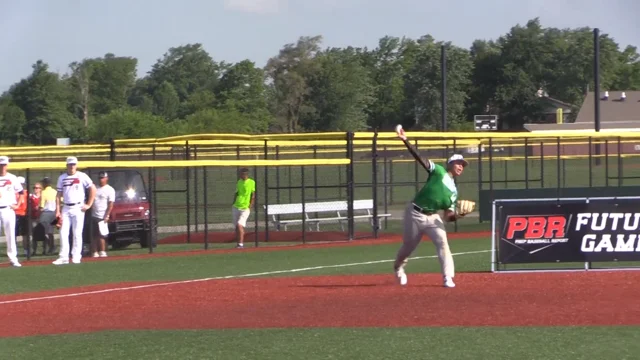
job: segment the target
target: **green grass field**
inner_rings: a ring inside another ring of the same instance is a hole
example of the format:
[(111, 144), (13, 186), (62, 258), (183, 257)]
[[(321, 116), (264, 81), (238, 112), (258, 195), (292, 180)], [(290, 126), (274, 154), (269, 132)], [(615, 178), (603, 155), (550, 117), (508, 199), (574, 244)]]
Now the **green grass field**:
[[(640, 327), (603, 327), (476, 327), (354, 328), (266, 329), (135, 331), (112, 330), (104, 332), (8, 338), (0, 338), (0, 359), (287, 359), (541, 359), (640, 359)], [(87, 262), (77, 266), (25, 266), (21, 268), (0, 268), (0, 295), (5, 295), (131, 281), (161, 281), (186, 280), (273, 272), (262, 276), (302, 276), (377, 274), (391, 274), (391, 262), (400, 244), (395, 243), (360, 246), (327, 248), (288, 248), (282, 251), (256, 252), (206, 253), (188, 256), (146, 257), (135, 259), (117, 258), (127, 255), (143, 255), (149, 251), (134, 245), (121, 251), (110, 251), (110, 260)], [(478, 200), (479, 178), (483, 181), (482, 188), (487, 189), (491, 178), (494, 189), (512, 188), (525, 189), (525, 167), (530, 188), (637, 185), (638, 179), (617, 180), (618, 163), (612, 159), (607, 168), (590, 166), (588, 160), (548, 160), (530, 159), (526, 167), (524, 160), (495, 160), (490, 169), (486, 156), (481, 164), (473, 158), (459, 186), (462, 198)], [(205, 183), (202, 169), (191, 173), (189, 201), (192, 207), (198, 202), (198, 223), (204, 223), (204, 187), (207, 186), (208, 223), (224, 223), (229, 221), (231, 200), (235, 182), (235, 168), (208, 168)], [(424, 180), (424, 174), (412, 161), (379, 164), (377, 182), (396, 183), (393, 187), (378, 187), (378, 205), (387, 204), (390, 210), (399, 211)], [(457, 272), (486, 272), (490, 270), (490, 240), (486, 238), (451, 240)], [(187, 193), (158, 193), (159, 226), (185, 225)], [(284, 167), (279, 170), (257, 168), (255, 174), (260, 192), (264, 189), (264, 179), (271, 186), (296, 187), (302, 184), (301, 167)], [(346, 166), (304, 167), (304, 183), (326, 187), (342, 185), (346, 182)], [(433, 245), (425, 240), (413, 256), (428, 257), (412, 260), (407, 269), (409, 274), (422, 272), (437, 273), (439, 269)], [(371, 198), (371, 162), (360, 161), (355, 164), (356, 199)], [(185, 170), (158, 169), (158, 190), (178, 190), (187, 188)], [(304, 188), (305, 201), (346, 199), (346, 188)], [(268, 190), (268, 203), (300, 202), (303, 189)], [(448, 226), (448, 231), (486, 231), (490, 225), (470, 218)], [(203, 244), (160, 244), (153, 252), (160, 253), (203, 249)], [(634, 158), (624, 159), (624, 177), (640, 176), (640, 167)], [(398, 233), (401, 227), (397, 221), (389, 221), (385, 232)], [(32, 181), (46, 175), (55, 177), (59, 172), (33, 172)], [(234, 244), (211, 244), (211, 250), (231, 248)], [(293, 244), (273, 242), (259, 246), (287, 246)], [(317, 267), (313, 270), (292, 272), (288, 270)], [(109, 305), (105, 304), (105, 317), (109, 317)], [(253, 239), (248, 237), (246, 246), (251, 247)], [(264, 205), (263, 197), (259, 197), (258, 206)], [(191, 221), (194, 225), (195, 211), (191, 212)], [(55, 259), (38, 256), (34, 260)], [(579, 267), (580, 263), (561, 266)], [(360, 265), (339, 267), (346, 264)]]
[[(121, 331), (9, 338), (0, 339), (0, 359), (32, 359), (53, 358), (84, 359), (352, 359), (387, 359), (391, 358), (434, 359), (634, 359), (640, 351), (640, 329), (633, 327), (554, 327), (548, 328), (443, 327), (439, 328), (326, 328), (304, 329), (249, 329), (186, 331)], [(391, 274), (390, 267), (399, 243), (348, 247), (289, 249), (285, 251), (257, 252), (240, 251), (232, 253), (137, 259), (88, 262), (78, 266), (55, 267), (51, 266), (30, 266), (0, 269), (0, 294), (11, 294), (61, 288), (132, 281), (179, 280), (280, 271), (299, 268), (320, 267), (316, 270), (275, 274), (262, 276), (297, 276), (371, 274)], [(489, 238), (450, 241), (458, 272), (487, 272), (490, 267)], [(408, 267), (409, 274), (420, 272), (438, 272), (439, 268), (432, 243), (424, 241), (413, 256), (427, 258), (413, 259)], [(188, 245), (163, 245), (159, 251), (188, 249)], [(373, 262), (379, 263), (342, 267), (328, 267), (334, 265)], [(124, 252), (133, 255), (141, 250), (132, 249)], [(105, 307), (107, 317), (109, 305)]]

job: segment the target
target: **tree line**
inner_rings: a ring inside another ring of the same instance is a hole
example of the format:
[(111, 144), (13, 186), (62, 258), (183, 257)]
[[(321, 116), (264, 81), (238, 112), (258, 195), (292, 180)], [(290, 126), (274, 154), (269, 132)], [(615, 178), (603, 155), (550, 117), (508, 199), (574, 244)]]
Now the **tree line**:
[[(32, 66), (32, 72), (0, 96), (0, 133), (5, 144), (52, 144), (58, 138), (70, 137), (74, 143), (105, 142), (112, 138), (146, 138), (198, 133), (244, 133), (390, 130), (398, 123), (409, 129), (438, 130), (441, 116), (441, 46), (445, 45), (447, 57), (447, 117), (449, 130), (465, 131), (473, 129), (473, 116), (477, 114), (496, 114), (505, 128), (518, 129), (525, 123), (540, 116), (545, 106), (535, 94), (540, 88), (552, 97), (573, 105), (578, 109), (588, 89), (593, 87), (593, 34), (590, 28), (561, 29), (543, 27), (537, 18), (511, 28), (509, 32), (494, 40), (476, 40), (468, 49), (437, 40), (428, 35), (415, 39), (385, 36), (373, 50), (365, 47), (322, 48), (322, 36), (300, 37), (295, 43), (287, 44), (260, 69), (251, 59), (233, 63), (216, 60), (197, 43), (170, 48), (143, 78), (137, 78), (137, 58), (110, 54), (71, 63), (65, 75), (52, 72), (46, 62), (39, 60)], [(640, 56), (634, 46), (623, 48), (603, 32), (600, 39), (600, 83), (603, 90), (640, 90)]]

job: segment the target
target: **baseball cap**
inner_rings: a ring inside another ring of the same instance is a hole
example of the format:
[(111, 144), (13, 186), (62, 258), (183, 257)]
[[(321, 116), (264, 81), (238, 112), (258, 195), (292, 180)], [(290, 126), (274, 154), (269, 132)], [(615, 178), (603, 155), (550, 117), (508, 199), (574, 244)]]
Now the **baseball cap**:
[(71, 164), (77, 164), (78, 161), (76, 157), (67, 157), (66, 162), (68, 165)]
[(108, 173), (105, 171), (100, 171), (98, 176), (100, 177), (98, 178), (108, 178)]
[(0, 165), (7, 165), (9, 162), (9, 158), (6, 156), (0, 156)]
[(459, 154), (454, 154), (449, 158), (447, 162), (448, 164), (457, 161), (462, 161), (463, 163), (463, 167), (465, 167), (469, 164), (468, 163), (464, 158), (463, 155)]

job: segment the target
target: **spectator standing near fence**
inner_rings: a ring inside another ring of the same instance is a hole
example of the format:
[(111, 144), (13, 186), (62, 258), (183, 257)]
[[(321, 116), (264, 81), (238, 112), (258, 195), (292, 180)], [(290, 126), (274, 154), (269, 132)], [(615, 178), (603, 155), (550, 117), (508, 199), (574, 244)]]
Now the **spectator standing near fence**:
[(99, 174), (99, 187), (96, 192), (96, 198), (93, 206), (91, 219), (92, 223), (93, 233), (91, 239), (91, 252), (93, 257), (107, 257), (106, 248), (106, 238), (108, 235), (108, 224), (115, 199), (115, 189), (108, 184), (108, 173), (102, 170)]
[(26, 181), (24, 177), (18, 175), (17, 179), (23, 189), (23, 192), (17, 195), (19, 198), (17, 203), (19, 204), (15, 211), (16, 216), (15, 231), (16, 237), (21, 236), (23, 245), (24, 252), (25, 258), (27, 255), (27, 241), (28, 241), (25, 237), (26, 233), (27, 219), (27, 205), (28, 193), (27, 188), (25, 183)]
[(45, 233), (45, 240), (43, 246), (43, 255), (45, 254), (50, 255), (54, 253), (54, 233), (55, 225), (53, 224), (56, 218), (56, 203), (57, 191), (52, 188), (50, 178), (46, 177), (42, 180), (43, 189), (40, 198), (39, 208), (40, 210), (39, 223), (43, 226)]
[[(77, 158), (73, 157), (68, 157), (66, 162), (67, 164), (67, 171), (58, 177), (57, 188), (58, 194), (56, 198), (56, 218), (60, 218), (61, 223), (60, 232), (60, 247), (59, 258), (52, 263), (55, 265), (63, 265), (69, 263), (69, 240), (70, 230), (73, 234), (73, 242), (71, 250), (71, 257), (72, 263), (77, 264), (81, 263), (83, 244), (83, 234), (85, 213), (93, 204), (96, 192), (96, 188), (90, 177), (85, 173), (77, 170)], [(89, 197), (86, 199), (85, 191), (89, 190)]]
[(244, 248), (244, 239), (246, 224), (251, 212), (255, 199), (255, 195), (256, 185), (254, 180), (249, 177), (249, 169), (244, 168), (239, 171), (239, 178), (236, 184), (236, 191), (234, 197), (232, 209), (233, 215), (233, 221), (236, 231), (237, 248)]
[(19, 201), (23, 198), (20, 196), (24, 191), (17, 177), (9, 172), (7, 168), (9, 163), (8, 157), (4, 156), (0, 156), (0, 220), (6, 241), (7, 251), (7, 255), (12, 266), (17, 267), (22, 267), (17, 258), (16, 229), (16, 217), (15, 210), (20, 207)]
[[(37, 246), (37, 239), (35, 231), (38, 224), (39, 214), (39, 205), (42, 188), (41, 184), (38, 182), (36, 182), (33, 187), (33, 191), (28, 194), (28, 198), (31, 203), (31, 211), (26, 218), (25, 222), (31, 226), (32, 230), (32, 238), (33, 238), (31, 250), (32, 257), (36, 252)], [(28, 238), (23, 235), (23, 246), (26, 252), (28, 246)]]

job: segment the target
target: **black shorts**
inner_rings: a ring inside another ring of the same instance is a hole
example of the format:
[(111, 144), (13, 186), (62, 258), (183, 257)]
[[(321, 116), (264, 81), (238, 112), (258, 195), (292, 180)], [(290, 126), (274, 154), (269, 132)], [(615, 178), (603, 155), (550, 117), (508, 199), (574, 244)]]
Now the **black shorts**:
[(93, 238), (103, 238), (105, 237), (101, 235), (99, 229), (99, 224), (103, 219), (98, 218), (94, 217), (91, 217), (91, 224), (90, 222), (91, 229), (91, 233), (93, 236)]

